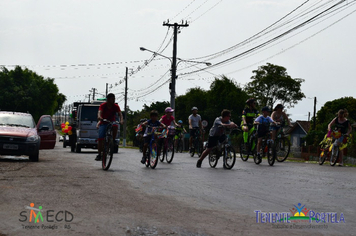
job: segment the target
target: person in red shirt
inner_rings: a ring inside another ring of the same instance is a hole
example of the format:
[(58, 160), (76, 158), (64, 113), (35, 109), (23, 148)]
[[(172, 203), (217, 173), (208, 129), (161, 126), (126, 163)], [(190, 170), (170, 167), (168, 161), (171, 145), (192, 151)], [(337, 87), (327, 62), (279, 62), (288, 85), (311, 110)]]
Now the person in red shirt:
[[(101, 121), (105, 119), (111, 121), (115, 121), (117, 116), (120, 116), (120, 124), (123, 124), (123, 116), (120, 107), (116, 104), (115, 103), (115, 94), (111, 93), (107, 95), (107, 101), (101, 104), (99, 108), (98, 115), (98, 121), (99, 119), (98, 126), (99, 130), (98, 147), (98, 155), (95, 159), (96, 161), (100, 161), (101, 159), (101, 153), (103, 149), (103, 141), (105, 137), (105, 134), (106, 128), (108, 124)], [(117, 138), (116, 137), (118, 131), (118, 127), (117, 125), (113, 125), (113, 137)]]

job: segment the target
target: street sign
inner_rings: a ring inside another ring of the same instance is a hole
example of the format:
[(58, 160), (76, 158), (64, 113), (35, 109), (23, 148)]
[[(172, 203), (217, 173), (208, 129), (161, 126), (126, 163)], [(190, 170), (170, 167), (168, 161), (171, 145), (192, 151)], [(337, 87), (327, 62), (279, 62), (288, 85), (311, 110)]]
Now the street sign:
[(205, 120), (203, 120), (202, 123), (202, 125), (204, 128), (208, 126), (208, 122)]

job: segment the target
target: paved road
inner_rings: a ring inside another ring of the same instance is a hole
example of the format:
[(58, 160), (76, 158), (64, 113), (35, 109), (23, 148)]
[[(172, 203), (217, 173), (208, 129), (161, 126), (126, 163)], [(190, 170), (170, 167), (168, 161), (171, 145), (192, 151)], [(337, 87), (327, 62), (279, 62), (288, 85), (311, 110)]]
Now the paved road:
[[(223, 170), (221, 161), (215, 169), (210, 168), (206, 159), (200, 170), (195, 167), (196, 159), (185, 153), (176, 155), (172, 164), (159, 163), (155, 170), (149, 169), (140, 163), (140, 152), (132, 149), (121, 149), (115, 158), (109, 171), (100, 170), (100, 163), (93, 161), (95, 154), (91, 149), (79, 154), (69, 152), (69, 148), (63, 150), (58, 143), (54, 150), (43, 150), (40, 154), (40, 162), (32, 163), (23, 158), (0, 157), (0, 236), (7, 235), (166, 235), (170, 234), (187, 235), (286, 235), (312, 234), (317, 235), (355, 235), (356, 216), (355, 205), (356, 176), (355, 168), (290, 162), (277, 163), (271, 168), (264, 159), (261, 165), (255, 165), (251, 159), (244, 163), (238, 158), (233, 170)], [(261, 218), (257, 224), (255, 211), (268, 212), (289, 212), (293, 208), (298, 207), (298, 202), (314, 213), (333, 212), (329, 217), (328, 221), (335, 221), (335, 212), (337, 216), (336, 220), (340, 220), (340, 213), (344, 215), (345, 223), (313, 223), (298, 221), (290, 223), (261, 223)], [(43, 207), (41, 214), (45, 217), (42, 223), (29, 222), (30, 209), (24, 208), (34, 202), (34, 208)]]

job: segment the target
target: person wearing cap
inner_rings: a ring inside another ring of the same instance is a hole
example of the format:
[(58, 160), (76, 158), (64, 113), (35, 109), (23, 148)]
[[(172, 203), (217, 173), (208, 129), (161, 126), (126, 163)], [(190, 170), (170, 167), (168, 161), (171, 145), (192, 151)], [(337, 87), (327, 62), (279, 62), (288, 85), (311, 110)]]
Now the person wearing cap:
[(241, 127), (243, 131), (243, 137), (245, 145), (248, 141), (248, 138), (249, 132), (253, 127), (253, 123), (255, 118), (259, 116), (259, 113), (256, 108), (256, 100), (253, 98), (249, 98), (246, 102), (246, 107), (243, 111), (242, 114), (242, 118)]
[(274, 121), (279, 123), (281, 125), (271, 127), (272, 129), (272, 139), (274, 140), (276, 139), (276, 135), (281, 127), (283, 127), (287, 125), (289, 126), (290, 124), (288, 117), (284, 111), (283, 113), (284, 106), (281, 104), (277, 104), (279, 105), (276, 105), (272, 113), (271, 117)]
[(270, 130), (269, 128), (271, 123), (277, 124), (276, 123), (276, 122), (272, 120), (272, 118), (268, 115), (270, 114), (270, 110), (268, 106), (262, 108), (262, 115), (261, 115), (255, 120), (254, 124), (256, 124), (258, 125), (257, 130), (258, 141), (257, 146), (257, 156), (259, 160), (261, 157), (260, 151), (261, 147), (262, 139)]
[(197, 129), (201, 128), (200, 129), (201, 133), (203, 129), (202, 126), (201, 117), (198, 113), (197, 115), (198, 109), (197, 107), (194, 107), (190, 110), (192, 110), (192, 114), (188, 117), (189, 125), (189, 131), (190, 135), (189, 144), (189, 151), (191, 152), (192, 143), (193, 139), (197, 134)]
[[(120, 116), (120, 124), (123, 124), (124, 120), (123, 121), (123, 116), (120, 108), (115, 102), (115, 96), (112, 92), (107, 95), (106, 101), (99, 106), (98, 115), (98, 119), (99, 121), (97, 127), (99, 129), (98, 148), (98, 154), (96, 158), (95, 157), (96, 162), (101, 160), (101, 154), (103, 149), (104, 139), (106, 134), (105, 132), (108, 124), (101, 121), (105, 119), (111, 121), (115, 121), (117, 116)], [(113, 125), (113, 137), (116, 137), (118, 131), (118, 127), (117, 125)]]

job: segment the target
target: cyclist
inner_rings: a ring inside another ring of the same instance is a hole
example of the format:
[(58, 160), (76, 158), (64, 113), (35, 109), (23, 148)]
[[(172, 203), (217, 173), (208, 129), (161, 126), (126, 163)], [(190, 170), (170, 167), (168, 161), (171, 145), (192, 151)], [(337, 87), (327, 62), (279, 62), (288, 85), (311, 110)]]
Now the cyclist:
[[(103, 119), (113, 122), (115, 121), (117, 116), (119, 115), (120, 117), (120, 124), (123, 124), (123, 116), (120, 107), (115, 102), (115, 96), (113, 93), (109, 93), (106, 98), (106, 102), (102, 103), (99, 107), (98, 114), (98, 119), (99, 121), (97, 125), (97, 128), (99, 128), (98, 149), (98, 154), (96, 158), (95, 157), (96, 162), (101, 160), (101, 153), (103, 149), (103, 143), (106, 134), (105, 132), (108, 124), (102, 122)], [(117, 125), (113, 125), (113, 136), (115, 140), (118, 131), (118, 127)]]
[(282, 104), (278, 104), (274, 109), (271, 116), (272, 120), (279, 123), (281, 125), (271, 127), (272, 131), (272, 139), (275, 140), (279, 129), (287, 125), (289, 126), (290, 124), (288, 117), (285, 112), (283, 112), (284, 107)]
[(148, 120), (145, 118), (143, 119), (141, 119), (139, 124), (137, 126), (135, 130), (136, 134), (136, 139), (137, 143), (139, 146), (142, 151), (141, 147), (142, 149), (141, 145), (143, 140), (143, 135), (145, 132), (145, 127), (141, 125), (146, 121)]
[[(332, 130), (332, 126), (335, 126), (336, 130), (340, 132), (341, 133), (341, 137), (336, 140), (334, 144), (335, 145), (337, 146), (343, 143), (345, 137), (349, 136), (352, 130), (352, 129), (351, 125), (349, 121), (346, 117), (348, 116), (348, 111), (345, 109), (340, 109), (337, 114), (337, 118), (336, 116), (329, 124), (328, 127), (328, 131), (331, 132)], [(339, 166), (343, 166), (343, 151), (340, 150), (339, 153), (340, 153), (339, 162)]]
[(178, 142), (178, 141), (181, 137), (184, 134), (182, 133), (186, 133), (186, 131), (184, 127), (183, 126), (183, 121), (181, 120), (178, 121), (178, 126), (176, 126), (176, 131), (174, 139), (175, 139), (175, 146), (177, 146)]
[(227, 138), (225, 134), (224, 135), (224, 127), (228, 128), (236, 128), (237, 126), (234, 122), (230, 121), (231, 115), (231, 111), (225, 109), (221, 112), (221, 116), (216, 118), (212, 127), (209, 132), (209, 136), (207, 149), (203, 152), (200, 158), (197, 162), (196, 167), (200, 169), (202, 162), (204, 159), (218, 143), (218, 141), (222, 142)]
[(150, 119), (146, 121), (141, 125), (146, 126), (151, 126), (148, 128), (146, 128), (144, 136), (144, 137), (143, 156), (141, 162), (143, 164), (145, 164), (146, 160), (146, 153), (148, 145), (149, 144), (151, 140), (151, 136), (148, 136), (148, 132), (152, 132), (152, 127), (157, 127), (161, 126), (165, 128), (166, 126), (158, 120), (158, 113), (156, 110), (152, 110), (150, 113)]
[(272, 120), (273, 119), (269, 116), (270, 110), (268, 106), (262, 108), (262, 115), (261, 115), (255, 120), (254, 124), (256, 124), (258, 125), (257, 130), (258, 141), (257, 146), (257, 156), (260, 160), (261, 156), (260, 151), (261, 147), (262, 139), (269, 131), (270, 133), (270, 123), (278, 124), (276, 122)]
[(189, 152), (193, 151), (192, 150), (192, 146), (193, 138), (195, 138), (197, 135), (197, 128), (200, 128), (201, 133), (203, 129), (202, 126), (201, 117), (198, 113), (197, 115), (198, 109), (197, 107), (194, 107), (190, 110), (192, 110), (192, 114), (188, 117), (189, 125), (189, 131), (190, 135), (189, 144)]
[(246, 102), (247, 107), (243, 110), (242, 115), (242, 120), (241, 127), (243, 131), (243, 137), (245, 145), (246, 146), (247, 141), (248, 143), (248, 138), (249, 132), (253, 127), (253, 123), (255, 118), (259, 116), (259, 113), (256, 108), (256, 100), (253, 98), (249, 98)]
[[(167, 127), (171, 126), (173, 123), (175, 126), (179, 125), (175, 122), (175, 118), (173, 116), (173, 111), (175, 110), (170, 107), (167, 107), (165, 110), (165, 115), (163, 115), (159, 121), (165, 125)], [(159, 149), (158, 153), (160, 154), (161, 149), (163, 146), (163, 140), (165, 139), (159, 139), (159, 143), (158, 148)], [(168, 130), (167, 131), (168, 133)]]

